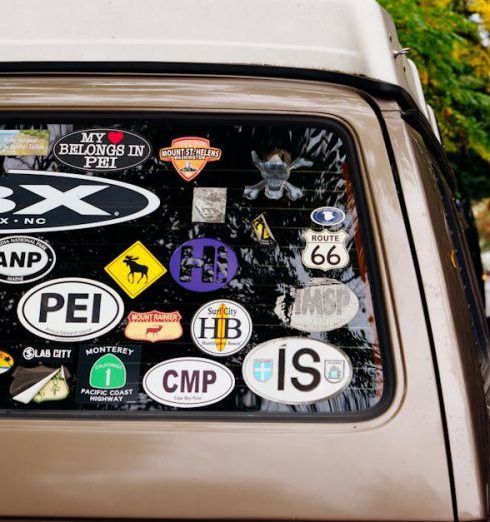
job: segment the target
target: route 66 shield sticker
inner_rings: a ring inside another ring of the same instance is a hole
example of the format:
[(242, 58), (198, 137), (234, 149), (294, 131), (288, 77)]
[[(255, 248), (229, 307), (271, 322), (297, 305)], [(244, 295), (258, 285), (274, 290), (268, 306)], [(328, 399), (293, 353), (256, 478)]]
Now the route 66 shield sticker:
[(326, 231), (318, 232), (308, 229), (302, 235), (306, 242), (306, 246), (302, 253), (302, 261), (305, 267), (325, 271), (344, 268), (349, 264), (349, 255), (345, 243), (349, 236), (343, 229), (336, 232), (330, 232)]

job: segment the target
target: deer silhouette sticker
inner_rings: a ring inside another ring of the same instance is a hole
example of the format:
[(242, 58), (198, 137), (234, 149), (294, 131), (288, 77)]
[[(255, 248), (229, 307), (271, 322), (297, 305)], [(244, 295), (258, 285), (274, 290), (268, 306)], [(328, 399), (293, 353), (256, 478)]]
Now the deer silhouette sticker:
[(137, 285), (141, 282), (144, 277), (145, 279), (145, 285), (148, 281), (148, 273), (149, 269), (148, 266), (136, 262), (140, 257), (135, 257), (131, 255), (126, 255), (123, 261), (127, 266), (129, 268), (129, 272), (127, 278), (130, 283), (135, 283), (135, 274), (140, 274), (140, 277), (136, 283)]
[(152, 336), (157, 336), (162, 329), (164, 327), (161, 325), (157, 326), (149, 327), (146, 329), (145, 337), (149, 337), (151, 333)]

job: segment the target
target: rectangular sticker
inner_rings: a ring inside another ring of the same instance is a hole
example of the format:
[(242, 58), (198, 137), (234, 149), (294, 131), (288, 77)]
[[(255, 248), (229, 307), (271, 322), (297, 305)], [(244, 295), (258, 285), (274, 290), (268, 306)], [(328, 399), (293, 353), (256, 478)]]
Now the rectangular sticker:
[(50, 136), (48, 130), (0, 130), (0, 156), (44, 156), (48, 154), (49, 146), (49, 140)]
[(222, 188), (195, 187), (193, 193), (192, 216), (192, 223), (225, 223), (227, 198), (227, 188)]

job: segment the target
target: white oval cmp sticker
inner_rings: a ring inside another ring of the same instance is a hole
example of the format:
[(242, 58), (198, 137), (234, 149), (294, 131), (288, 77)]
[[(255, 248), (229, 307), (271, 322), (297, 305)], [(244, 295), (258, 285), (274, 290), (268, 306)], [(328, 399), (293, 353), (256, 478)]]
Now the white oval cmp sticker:
[(111, 288), (104, 284), (93, 280), (73, 277), (57, 279), (45, 282), (36, 286), (23, 295), (18, 304), (17, 311), (18, 317), (22, 325), (28, 330), (38, 336), (47, 339), (62, 342), (70, 342), (87, 340), (102, 336), (114, 328), (122, 319), (124, 312), (124, 304), (119, 295)]
[(44, 241), (33, 237), (25, 236), (11, 236), (0, 239), (0, 283), (15, 284), (26, 284), (40, 279), (48, 274), (54, 268), (56, 261), (56, 255), (52, 247)]
[(145, 375), (142, 383), (145, 392), (156, 402), (169, 406), (180, 408), (196, 408), (210, 405), (220, 401), (231, 393), (235, 385), (235, 379), (233, 373), (226, 367), (216, 362), (201, 358), (185, 357), (165, 361), (151, 368)]
[(243, 363), (242, 370), (244, 380), (251, 391), (265, 399), (280, 403), (291, 405), (309, 404), (327, 399), (337, 394), (349, 385), (352, 378), (352, 365), (347, 356), (339, 349), (321, 341), (302, 337), (285, 337), (271, 340), (258, 345), (248, 353)]

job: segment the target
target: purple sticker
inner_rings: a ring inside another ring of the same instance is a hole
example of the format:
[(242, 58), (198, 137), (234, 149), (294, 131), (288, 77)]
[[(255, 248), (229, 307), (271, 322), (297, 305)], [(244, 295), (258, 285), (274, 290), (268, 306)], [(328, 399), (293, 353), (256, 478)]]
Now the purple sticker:
[(222, 288), (235, 276), (238, 266), (238, 261), (236, 255), (230, 247), (220, 241), (209, 238), (188, 240), (175, 250), (170, 260), (170, 271), (173, 278), (183, 288), (196, 292), (208, 292)]

